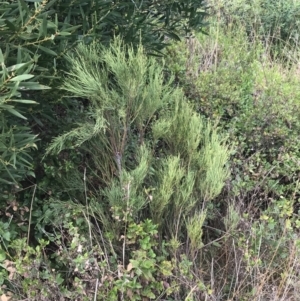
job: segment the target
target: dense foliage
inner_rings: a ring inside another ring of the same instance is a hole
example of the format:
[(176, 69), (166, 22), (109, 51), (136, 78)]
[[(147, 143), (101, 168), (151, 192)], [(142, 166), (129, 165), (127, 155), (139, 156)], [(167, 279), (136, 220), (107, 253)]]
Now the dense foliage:
[(286, 51), (282, 52), (282, 48), (291, 51), (299, 44), (300, 20), (299, 22), (300, 5), (298, 1), (290, 0), (255, 0), (251, 1), (239, 0), (233, 0), (225, 1), (212, 1), (212, 7), (217, 10), (224, 25), (229, 26), (235, 24), (242, 23), (250, 40), (259, 38), (269, 50), (272, 56), (279, 56), (283, 57), (287, 60), (291, 59), (291, 55), (287, 55)]
[[(206, 15), (205, 8), (202, 0), (196, 1), (176, 1), (172, 3), (165, 1), (158, 2), (154, 1), (72, 1), (72, 5), (64, 1), (39, 1), (27, 2), (23, 0), (14, 1), (1, 3), (0, 32), (0, 58), (2, 66), (1, 91), (1, 110), (25, 119), (31, 115), (32, 107), (23, 108), (23, 104), (34, 104), (28, 97), (37, 99), (43, 111), (33, 113), (32, 119), (41, 126), (40, 117), (51, 119), (51, 109), (48, 104), (49, 98), (43, 94), (24, 93), (25, 91), (47, 89), (49, 85), (54, 90), (59, 84), (60, 72), (64, 70), (63, 55), (81, 41), (88, 43), (95, 39), (99, 43), (108, 45), (111, 39), (119, 35), (126, 42), (137, 46), (141, 41), (148, 52), (157, 52), (167, 45), (165, 41), (167, 37), (178, 39), (183, 34), (187, 34), (193, 29), (201, 29)], [(21, 122), (17, 129), (13, 129), (11, 125), (18, 121), (10, 121), (4, 118), (2, 128), (3, 136), (1, 140), (3, 157), (1, 161), (1, 180), (7, 182), (14, 182), (21, 179), (31, 167), (30, 157), (28, 153), (30, 148), (35, 146), (35, 135)], [(46, 83), (47, 86), (39, 85), (38, 81)], [(16, 101), (22, 105), (16, 107)], [(23, 82), (30, 79), (30, 82)]]
[(229, 300), (300, 300), (299, 173), (300, 90), (298, 37), (299, 31), (298, 19), (299, 5), (296, 1), (249, 0), (106, 1), (14, 0), (0, 3), (0, 112), (1, 116), (0, 153), (0, 301), (15, 300), (143, 300)]

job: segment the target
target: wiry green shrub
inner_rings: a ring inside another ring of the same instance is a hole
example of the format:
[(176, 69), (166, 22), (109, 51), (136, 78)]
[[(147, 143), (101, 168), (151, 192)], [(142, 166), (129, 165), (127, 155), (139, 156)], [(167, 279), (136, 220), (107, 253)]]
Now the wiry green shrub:
[[(203, 257), (200, 266), (210, 271), (202, 274), (206, 281), (214, 281), (214, 297), (218, 300), (259, 300), (271, 298), (275, 300), (293, 300), (299, 298), (297, 275), (299, 271), (299, 238), (298, 231), (299, 207), (298, 203), (299, 191), (299, 70), (298, 63), (287, 68), (285, 64), (274, 60), (258, 37), (249, 43), (245, 26), (222, 28), (221, 21), (212, 27), (209, 36), (203, 36), (174, 45), (168, 50), (167, 65), (176, 75), (177, 83), (182, 86), (187, 96), (196, 109), (212, 119), (219, 120), (219, 125), (228, 131), (230, 144), (234, 145), (235, 151), (230, 160), (231, 176), (216, 206), (207, 207), (206, 218), (202, 228), (204, 241), (208, 238), (208, 243), (202, 247)], [(186, 227), (192, 237), (198, 237), (193, 232), (196, 226), (190, 218)], [(200, 212), (198, 221), (201, 225), (204, 212)], [(223, 218), (227, 209), (228, 216)]]
[[(122, 203), (120, 196), (124, 195), (126, 184), (132, 194), (143, 192), (137, 188), (141, 185), (161, 185), (161, 189), (156, 188), (150, 206), (156, 209), (158, 204), (164, 200), (163, 191), (166, 190), (166, 206), (173, 194), (177, 198), (176, 189), (186, 191), (187, 195), (183, 195), (183, 200), (179, 201), (177, 211), (182, 207), (190, 207), (184, 204), (184, 200), (192, 200), (191, 196), (197, 197), (194, 203), (200, 203), (212, 200), (220, 192), (227, 173), (224, 168), (228, 155), (227, 149), (214, 129), (199, 116), (186, 101), (181, 91), (173, 88), (171, 83), (164, 83), (162, 68), (152, 59), (147, 59), (141, 46), (136, 55), (130, 47), (127, 52), (122, 51), (122, 43), (118, 40), (107, 50), (98, 46), (86, 46), (80, 45), (74, 54), (69, 56), (71, 68), (65, 81), (63, 87), (78, 97), (87, 97), (90, 102), (90, 110), (87, 115), (87, 120), (71, 131), (55, 138), (48, 149), (48, 153), (58, 153), (68, 147), (80, 147), (89, 152), (95, 164), (93, 168), (99, 169), (99, 181), (107, 178), (106, 183), (112, 187), (119, 186), (119, 193), (114, 192), (112, 196)], [(134, 212), (145, 205), (145, 199), (136, 195), (131, 198), (131, 202), (142, 200), (140, 205), (131, 205)], [(158, 214), (162, 214), (164, 210), (159, 210)], [(106, 161), (106, 166), (100, 165)], [(108, 81), (109, 75), (112, 83)]]
[[(83, 2), (78, 0), (72, 1), (72, 5), (63, 1), (34, 1), (14, 0), (1, 3), (0, 28), (0, 49), (4, 54), (0, 64), (6, 64), (1, 67), (2, 81), (0, 92), (3, 103), (1, 109), (20, 116), (19, 106), (24, 118), (30, 118), (30, 124), (37, 124), (44, 129), (46, 126), (43, 121), (50, 127), (55, 128), (54, 122), (59, 123), (52, 109), (51, 104), (55, 103), (60, 96), (55, 91), (51, 94), (33, 93), (29, 90), (39, 90), (43, 88), (37, 84), (39, 80), (55, 89), (59, 84), (59, 75), (65, 65), (62, 57), (67, 50), (72, 48), (80, 41), (90, 43), (94, 38), (106, 45), (116, 36), (122, 36), (125, 42), (138, 45), (141, 39), (149, 52), (160, 51), (165, 45), (165, 37), (179, 39), (180, 35), (203, 27), (206, 14), (205, 6), (203, 0), (193, 1), (177, 1), (171, 4), (166, 1), (160, 1), (159, 5), (156, 1), (89, 1)], [(19, 134), (13, 136), (10, 126), (4, 120), (1, 125), (2, 135), (1, 139), (3, 158), (1, 166), (11, 166), (5, 171), (9, 176), (4, 174), (0, 177), (7, 182), (14, 182), (23, 180), (27, 170), (32, 164), (30, 156), (25, 159), (24, 155), (29, 153), (30, 145), (33, 145), (34, 135), (30, 135), (28, 130), (21, 128), (22, 124), (16, 124), (17, 128), (12, 129)], [(14, 93), (23, 89), (23, 99), (37, 99), (40, 105), (38, 109), (30, 109), (18, 104), (13, 107), (9, 97), (16, 96), (5, 93), (8, 87)], [(20, 81), (24, 84), (18, 88), (18, 78), (13, 79), (14, 73), (20, 76)], [(29, 144), (19, 141), (23, 132)], [(13, 149), (13, 140), (20, 144)], [(33, 77), (33, 82), (23, 82)], [(11, 120), (9, 124), (14, 124), (15, 120)], [(20, 163), (16, 169), (16, 162)], [(23, 167), (19, 165), (22, 160)], [(14, 167), (14, 173), (10, 168)]]
[[(88, 156), (84, 178), (87, 193), (82, 200), (90, 209), (90, 213), (99, 223), (105, 241), (114, 247), (118, 261), (121, 257), (124, 269), (131, 253), (150, 262), (154, 260), (144, 256), (135, 244), (128, 244), (130, 224), (144, 222), (148, 217), (158, 225), (158, 237), (161, 242), (164, 237), (172, 240), (172, 250), (176, 253), (176, 243), (186, 243), (185, 233), (191, 242), (193, 251), (187, 255), (195, 257), (201, 246), (202, 226), (192, 229), (199, 217), (205, 218), (205, 208), (220, 193), (228, 174), (226, 163), (230, 154), (225, 138), (209, 123), (197, 113), (185, 98), (182, 91), (173, 87), (172, 79), (168, 82), (164, 82), (163, 69), (153, 58), (147, 59), (141, 46), (136, 53), (132, 47), (125, 47), (118, 38), (108, 49), (95, 45), (81, 45), (72, 53), (68, 55), (69, 69), (62, 87), (76, 97), (85, 97), (89, 102), (85, 120), (78, 122), (74, 129), (55, 138), (48, 147), (47, 154), (57, 154), (68, 149), (77, 149)], [(183, 290), (176, 293), (178, 297), (188, 295), (187, 288), (183, 285)], [(123, 293), (116, 282), (113, 287), (119, 294)], [(153, 293), (159, 288), (153, 288)], [(139, 265), (134, 268), (142, 269)], [(175, 261), (174, 268), (178, 267)], [(140, 282), (143, 288), (145, 283)]]

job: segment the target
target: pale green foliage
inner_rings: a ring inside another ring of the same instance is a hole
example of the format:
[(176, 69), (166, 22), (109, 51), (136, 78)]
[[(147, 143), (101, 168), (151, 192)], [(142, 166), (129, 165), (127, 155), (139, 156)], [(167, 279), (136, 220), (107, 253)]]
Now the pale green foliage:
[[(212, 128), (211, 124), (204, 121), (181, 96), (175, 101), (171, 109), (167, 111), (153, 126), (153, 135), (156, 140), (163, 139), (166, 143), (171, 154), (182, 156), (181, 164), (184, 164), (187, 169), (186, 174), (192, 173), (194, 179), (188, 181), (192, 188), (186, 191), (199, 190), (203, 200), (207, 201), (211, 200), (220, 193), (224, 182), (228, 175), (227, 170), (223, 168), (227, 161), (229, 154), (227, 148), (223, 145), (221, 136)], [(176, 170), (171, 171), (180, 177), (180, 173)], [(189, 199), (188, 193), (184, 199)], [(177, 187), (175, 183), (170, 187)]]
[(203, 199), (206, 201), (212, 200), (215, 197), (220, 193), (224, 182), (229, 175), (226, 169), (223, 168), (226, 163), (228, 159), (229, 154), (225, 147), (222, 140), (215, 130), (212, 129), (210, 124), (208, 124), (203, 134), (204, 138), (203, 148), (201, 150), (199, 154), (198, 159), (199, 168), (206, 172), (201, 176), (200, 185), (200, 191)]
[(158, 188), (155, 192), (150, 206), (155, 223), (163, 222), (162, 215), (169, 209), (172, 198), (172, 196), (176, 198), (179, 195), (176, 195), (181, 182), (185, 174), (185, 169), (181, 166), (180, 157), (178, 156), (169, 156), (163, 160), (161, 168), (159, 169), (159, 173), (157, 178), (157, 182)]
[(230, 203), (228, 206), (226, 215), (224, 218), (224, 222), (225, 228), (228, 233), (231, 233), (236, 230), (241, 218), (240, 215), (240, 213), (236, 207), (233, 203)]
[(145, 207), (147, 201), (141, 188), (149, 170), (149, 166), (150, 154), (148, 149), (143, 145), (142, 145), (137, 152), (137, 157), (136, 168), (130, 171), (123, 169), (121, 175), (120, 180), (114, 179), (110, 185), (104, 190), (104, 195), (112, 209), (116, 209), (120, 210), (120, 217), (125, 214), (129, 214), (135, 217), (137, 217), (141, 210)]
[(202, 237), (203, 233), (202, 228), (206, 218), (206, 212), (204, 211), (200, 211), (202, 212), (197, 212), (191, 217), (187, 219), (186, 225), (187, 231), (187, 235), (190, 241), (190, 245), (192, 253), (193, 252), (199, 250), (203, 245), (202, 241)]
[(172, 108), (165, 113), (153, 126), (153, 131), (154, 139), (158, 140), (161, 138), (165, 140), (169, 149), (174, 155), (181, 154), (190, 165), (197, 156), (197, 148), (198, 148), (202, 138), (204, 125), (202, 119), (184, 99), (183, 101), (184, 95), (179, 91), (178, 91)]
[[(77, 47), (76, 52), (67, 56), (70, 66), (70, 70), (62, 88), (75, 96), (90, 99), (91, 107), (88, 118), (77, 128), (72, 131), (54, 139), (47, 152), (58, 152), (63, 149), (63, 145), (69, 147), (71, 142), (74, 146), (79, 146), (86, 141), (90, 144), (89, 149), (98, 148), (100, 157), (95, 158), (101, 165), (107, 162), (112, 166), (117, 155), (121, 163), (124, 158), (127, 140), (132, 136), (133, 127), (138, 129), (140, 144), (143, 140), (144, 134), (155, 112), (165, 105), (172, 90), (168, 85), (163, 85), (163, 66), (159, 66), (153, 59), (147, 59), (140, 46), (136, 54), (132, 48), (128, 48), (127, 52), (121, 50), (124, 46), (117, 38), (112, 47), (107, 49), (95, 44), (88, 47), (82, 44)], [(102, 174), (107, 173), (110, 169), (103, 165)], [(109, 75), (115, 79), (109, 82)], [(118, 162), (117, 169), (121, 166)]]
[[(99, 187), (96, 193), (101, 202), (91, 201), (93, 210), (106, 228), (115, 233), (121, 231), (119, 220), (127, 220), (130, 216), (137, 220), (144, 214), (150, 215), (151, 219), (160, 226), (161, 231), (175, 236), (184, 225), (184, 219), (208, 201), (212, 201), (220, 192), (228, 173), (225, 165), (229, 155), (229, 149), (224, 143), (224, 138), (207, 122), (200, 116), (186, 100), (182, 91), (173, 87), (172, 79), (168, 82), (164, 83), (163, 70), (164, 66), (159, 65), (153, 58), (147, 58), (141, 45), (135, 52), (131, 47), (126, 47), (118, 38), (108, 49), (95, 44), (88, 46), (82, 44), (72, 53), (67, 55), (70, 67), (62, 87), (74, 96), (88, 99), (91, 103), (86, 118), (74, 129), (54, 139), (48, 148), (47, 153), (57, 153), (66, 148), (79, 147), (91, 155), (88, 172), (96, 176)], [(193, 233), (195, 237), (201, 238), (201, 225), (198, 234)], [(111, 211), (111, 219), (106, 216), (107, 211)], [(104, 184), (104, 188), (100, 184)]]

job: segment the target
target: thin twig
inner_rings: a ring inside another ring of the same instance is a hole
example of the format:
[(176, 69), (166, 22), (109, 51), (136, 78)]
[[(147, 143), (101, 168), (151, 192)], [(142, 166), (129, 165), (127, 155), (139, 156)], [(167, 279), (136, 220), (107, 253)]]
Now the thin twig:
[(27, 241), (27, 245), (29, 245), (30, 231), (31, 227), (32, 213), (33, 203), (36, 191), (36, 189), (37, 185), (35, 183), (34, 188), (34, 189), (31, 202), (29, 217), (29, 224), (28, 228)]
[(86, 217), (89, 229), (89, 233), (90, 239), (91, 249), (93, 248), (92, 239), (91, 227), (90, 222), (88, 218), (89, 214), (89, 209), (87, 195), (86, 178), (86, 167), (84, 170), (84, 185), (85, 197), (86, 203), (87, 217)]
[(94, 297), (94, 301), (96, 301), (97, 297), (98, 285), (99, 280), (97, 277), (96, 284), (96, 285)]

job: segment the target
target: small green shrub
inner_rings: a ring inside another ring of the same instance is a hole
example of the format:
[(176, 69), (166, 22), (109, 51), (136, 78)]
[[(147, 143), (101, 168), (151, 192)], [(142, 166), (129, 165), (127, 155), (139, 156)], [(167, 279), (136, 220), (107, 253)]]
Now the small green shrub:
[[(174, 88), (173, 80), (165, 81), (163, 67), (153, 58), (147, 58), (141, 46), (136, 53), (132, 47), (125, 48), (118, 38), (108, 49), (95, 44), (88, 46), (82, 44), (68, 56), (70, 69), (63, 85), (64, 89), (78, 97), (87, 97), (89, 104), (85, 118), (76, 124), (73, 129), (55, 138), (47, 149), (47, 154), (58, 155), (69, 149), (78, 150), (87, 156), (86, 167), (83, 172), (83, 180), (85, 195), (77, 195), (77, 200), (89, 208), (89, 213), (98, 225), (97, 232), (104, 238), (99, 244), (109, 246), (113, 256), (113, 274), (118, 269), (119, 277), (109, 276), (105, 284), (105, 290), (101, 293), (111, 299), (128, 294), (133, 298), (138, 299), (143, 295), (151, 299), (170, 294), (179, 299), (210, 291), (198, 276), (191, 277), (191, 282), (195, 288), (191, 290), (190, 284), (172, 277), (172, 269), (180, 280), (181, 261), (178, 257), (173, 263), (168, 257), (170, 248), (175, 253), (179, 250), (176, 244), (185, 244), (187, 239), (193, 250), (187, 252), (186, 261), (194, 259), (201, 248), (202, 224), (197, 225), (198, 218), (206, 207), (221, 191), (228, 174), (226, 163), (230, 152), (225, 137), (210, 123), (200, 116), (186, 99), (180, 89)], [(202, 217), (204, 223), (205, 213)]]

